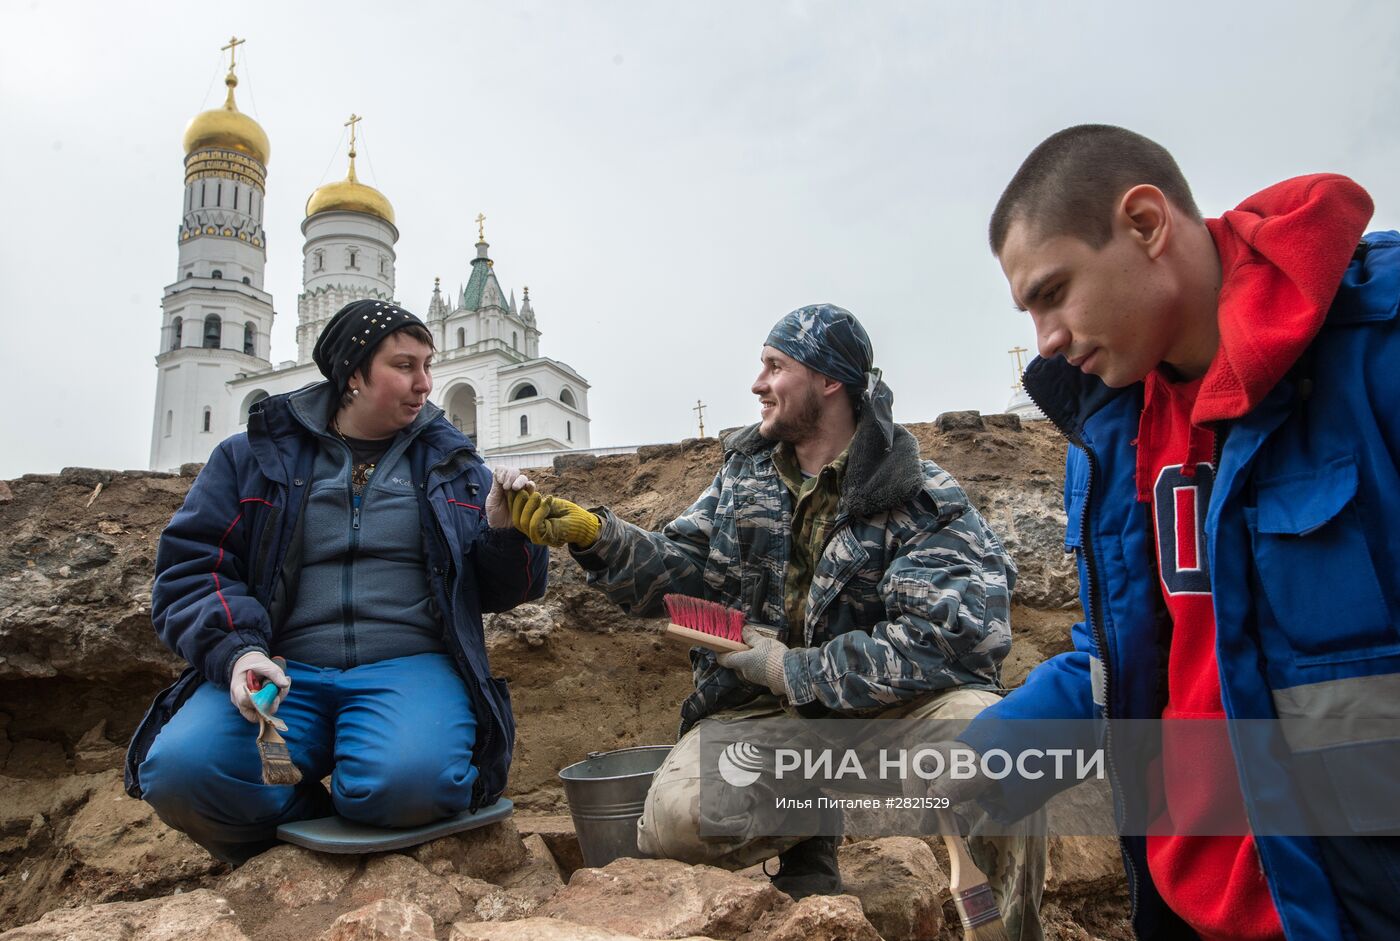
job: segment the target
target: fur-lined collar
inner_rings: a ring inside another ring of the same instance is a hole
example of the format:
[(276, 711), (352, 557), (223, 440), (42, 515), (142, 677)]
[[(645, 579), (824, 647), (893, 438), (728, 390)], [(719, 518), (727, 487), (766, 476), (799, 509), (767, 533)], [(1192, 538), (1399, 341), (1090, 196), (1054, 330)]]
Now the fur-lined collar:
[[(859, 422), (851, 442), (838, 510), (856, 518), (863, 518), (904, 505), (919, 493), (923, 485), (923, 471), (917, 440), (903, 426), (895, 425), (892, 445), (887, 450), (878, 424), (864, 416)], [(757, 423), (734, 432), (724, 440), (725, 451), (754, 456), (771, 451), (778, 443), (762, 436)]]

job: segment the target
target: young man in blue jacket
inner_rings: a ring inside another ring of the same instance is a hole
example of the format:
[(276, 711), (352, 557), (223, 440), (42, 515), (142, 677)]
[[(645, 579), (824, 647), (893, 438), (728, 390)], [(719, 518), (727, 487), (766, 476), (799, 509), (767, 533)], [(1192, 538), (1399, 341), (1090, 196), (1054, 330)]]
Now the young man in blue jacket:
[[(1085, 620), (1074, 629), (1075, 650), (1048, 661), (960, 736), (973, 750), (1035, 748), (1036, 725), (1007, 719), (1078, 719), (1089, 747), (1106, 746), (1137, 930), (1142, 938), (1399, 938), (1400, 841), (1376, 834), (1400, 827), (1400, 801), (1383, 776), (1400, 707), (1400, 539), (1400, 409), (1400, 235), (1390, 232), (1361, 237), (1373, 209), (1366, 191), (1342, 176), (1322, 174), (1277, 183), (1217, 219), (1202, 219), (1180, 170), (1164, 148), (1123, 128), (1088, 125), (1059, 131), (1033, 151), (1002, 194), (989, 235), (1016, 302), (1035, 322), (1040, 355), (1025, 372), (1026, 390), (1071, 442), (1066, 470), (1067, 547), (1077, 551)], [(974, 797), (1003, 817), (1018, 817), (1072, 782), (1046, 778), (935, 784), (945, 794)], [(1116, 720), (1164, 719), (1161, 736), (1114, 734)]]

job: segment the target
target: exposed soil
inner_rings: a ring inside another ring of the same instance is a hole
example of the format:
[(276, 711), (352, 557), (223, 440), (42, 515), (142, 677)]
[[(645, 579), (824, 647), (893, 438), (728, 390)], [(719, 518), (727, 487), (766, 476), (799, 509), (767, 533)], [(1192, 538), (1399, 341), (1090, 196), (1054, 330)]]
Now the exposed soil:
[[(192, 482), (193, 468), (186, 476), (79, 469), (0, 482), (0, 930), (33, 921), (47, 910), (100, 901), (142, 899), (214, 885), (229, 871), (120, 793), (121, 752), (154, 693), (182, 667), (156, 640), (149, 621), (150, 579), (158, 536)], [(543, 603), (491, 619), (487, 637), (494, 672), (509, 677), (519, 729), (508, 794), (523, 814), (567, 814), (556, 772), (594, 751), (675, 741), (678, 705), (693, 685), (685, 650), (659, 637), (660, 621), (628, 618), (587, 587), (573, 560), (557, 550), (551, 561), (551, 588)], [(1023, 427), (1008, 417), (957, 413), (911, 427), (926, 455), (956, 476), (1015, 556), (1020, 572), (1013, 614), (1014, 647), (1004, 669), (1006, 684), (1018, 685), (1033, 666), (1069, 646), (1069, 628), (1078, 614), (1073, 566), (1060, 544), (1064, 520), (1059, 506), (1065, 442), (1043, 422)], [(645, 448), (638, 455), (566, 458), (533, 473), (540, 487), (585, 505), (607, 504), (626, 520), (657, 529), (684, 509), (709, 483), (722, 459), (716, 439)], [(1066, 891), (1047, 899), (1045, 918), (1057, 938), (1129, 938), (1121, 877), (1110, 873), (1086, 895)], [(297, 925), (325, 925), (334, 913), (306, 910)], [(286, 936), (314, 937), (303, 927)]]

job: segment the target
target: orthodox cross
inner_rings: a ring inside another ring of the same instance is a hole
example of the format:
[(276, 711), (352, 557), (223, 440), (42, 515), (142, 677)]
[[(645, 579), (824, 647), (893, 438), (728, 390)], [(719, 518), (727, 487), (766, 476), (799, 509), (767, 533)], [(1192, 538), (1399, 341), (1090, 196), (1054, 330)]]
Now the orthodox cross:
[(230, 64), (229, 68), (231, 72), (234, 70), (235, 64), (236, 47), (241, 44), (245, 43), (246, 39), (239, 39), (232, 35), (228, 45), (221, 47), (221, 51), (230, 51)]
[(475, 220), (478, 224), (479, 236), (479, 241), (484, 242), (484, 222), (486, 218), (483, 213), (479, 213)]
[(699, 437), (704, 439), (705, 435), (703, 420), (705, 406), (701, 400), (697, 399), (697, 405), (691, 410), (697, 412), (699, 425)]
[(1015, 364), (1015, 381), (1012, 386), (1013, 391), (1021, 386), (1022, 378), (1024, 371), (1022, 356), (1029, 351), (1025, 347), (1017, 346), (1008, 351), (1014, 358)]
[(362, 117), (352, 113), (350, 117), (344, 125), (350, 129), (350, 141), (349, 145), (351, 158), (355, 158), (355, 145), (356, 125), (364, 119)]

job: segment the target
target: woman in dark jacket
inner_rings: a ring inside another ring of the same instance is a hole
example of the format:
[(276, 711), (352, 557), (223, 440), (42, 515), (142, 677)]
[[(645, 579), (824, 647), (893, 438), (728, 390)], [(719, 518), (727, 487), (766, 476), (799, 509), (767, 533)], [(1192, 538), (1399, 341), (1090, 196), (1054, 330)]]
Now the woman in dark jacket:
[[(504, 682), (490, 675), (483, 641), (482, 612), (504, 610), (544, 594), (548, 556), (510, 527), (509, 496), (531, 484), (515, 471), (488, 472), (468, 439), (430, 403), (432, 336), (415, 316), (388, 302), (358, 301), (337, 312), (320, 336), (313, 357), (328, 381), (266, 400), (250, 417), (248, 431), (220, 443), (160, 539), (153, 590), (152, 616), (160, 639), (192, 665), (176, 684), (161, 694), (134, 737), (127, 761), (127, 790), (221, 859), (238, 864), (271, 845), (278, 824), (336, 813), (359, 822), (394, 828), (425, 824), (494, 802), (504, 788), (515, 727)], [(264, 785), (250, 687), (276, 685), (275, 711), (302, 782), (295, 786)]]

